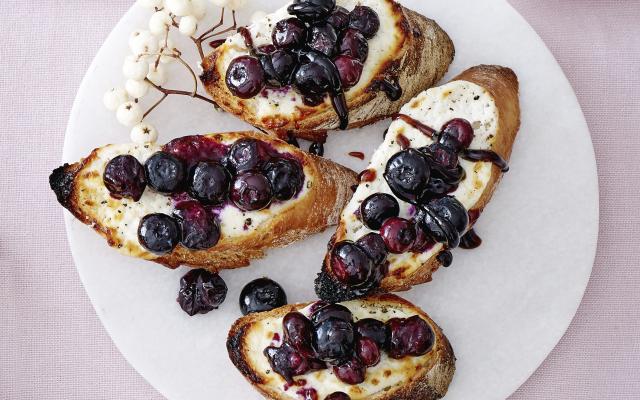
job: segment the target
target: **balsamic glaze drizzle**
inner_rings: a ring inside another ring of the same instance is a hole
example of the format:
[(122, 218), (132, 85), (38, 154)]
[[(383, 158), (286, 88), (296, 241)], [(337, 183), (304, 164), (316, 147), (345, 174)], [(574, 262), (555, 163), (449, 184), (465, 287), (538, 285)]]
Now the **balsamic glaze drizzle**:
[(462, 236), (459, 247), (465, 249), (474, 249), (478, 247), (482, 244), (482, 240), (477, 234), (474, 229), (470, 229), (466, 234)]

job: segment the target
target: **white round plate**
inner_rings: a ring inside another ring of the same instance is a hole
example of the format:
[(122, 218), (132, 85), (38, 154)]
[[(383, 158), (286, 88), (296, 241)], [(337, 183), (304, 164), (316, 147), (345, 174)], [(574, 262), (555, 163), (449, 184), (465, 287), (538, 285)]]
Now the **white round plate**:
[[(403, 0), (402, 4), (436, 20), (451, 35), (456, 47), (456, 58), (446, 79), (475, 64), (500, 64), (513, 68), (520, 77), (522, 124), (513, 152), (511, 167), (476, 227), (485, 242), (477, 251), (454, 250), (454, 266), (436, 272), (433, 282), (415, 288), (403, 295), (424, 309), (440, 324), (451, 341), (457, 357), (457, 370), (446, 399), (505, 399), (531, 375), (557, 343), (573, 318), (590, 276), (597, 241), (598, 197), (596, 166), (589, 131), (571, 86), (543, 42), (516, 11), (503, 0), (466, 1)], [(183, 268), (173, 271), (155, 264), (121, 256), (89, 229), (67, 215), (67, 231), (77, 268), (88, 293), (103, 324), (124, 356), (150, 383), (171, 400), (256, 399), (260, 397), (227, 359), (225, 343), (228, 328), (239, 315), (238, 296), (242, 286), (256, 277), (269, 276), (283, 285), (291, 302), (314, 300), (313, 280), (320, 267), (331, 229), (306, 241), (270, 252), (267, 258), (253, 262), (250, 268), (221, 273), (229, 286), (228, 299), (218, 311), (188, 318), (175, 301)], [(127, 38), (131, 31), (145, 26), (150, 12), (135, 6), (121, 20), (98, 53), (79, 90), (70, 119), (64, 149), (64, 161), (76, 161), (92, 149), (108, 143), (128, 141), (128, 133), (102, 105), (102, 94), (112, 86), (122, 84), (121, 64), (128, 51)], [(152, 115), (149, 121), (159, 127), (162, 143), (181, 135), (243, 129), (249, 126), (233, 117), (212, 111), (205, 103), (177, 96)], [(367, 164), (347, 155), (351, 151), (363, 151), (368, 157), (381, 141), (388, 120), (356, 131), (332, 135), (326, 145), (328, 157), (359, 171)], [(260, 2), (254, 0), (248, 10), (241, 11), (241, 21), (248, 18)], [(188, 87), (189, 76), (181, 71), (182, 87)], [(276, 0), (270, 9), (284, 4), (284, 0)]]

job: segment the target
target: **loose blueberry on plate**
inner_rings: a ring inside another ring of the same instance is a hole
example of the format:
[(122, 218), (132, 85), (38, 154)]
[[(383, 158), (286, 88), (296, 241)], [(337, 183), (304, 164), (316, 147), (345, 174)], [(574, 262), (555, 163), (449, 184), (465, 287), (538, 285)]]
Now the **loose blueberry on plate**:
[(332, 250), (330, 259), (331, 267), (331, 271), (337, 280), (351, 286), (356, 286), (364, 284), (369, 280), (373, 272), (374, 266), (373, 260), (369, 257), (363, 249), (354, 243), (349, 241), (344, 241), (336, 244)]
[(378, 345), (380, 349), (384, 349), (384, 347), (388, 339), (388, 329), (386, 325), (382, 322), (378, 320), (371, 318), (366, 318), (360, 320), (356, 322), (355, 327), (356, 332), (360, 337), (367, 338), (372, 340)]
[(363, 34), (367, 39), (373, 38), (378, 31), (380, 26), (380, 21), (376, 12), (368, 6), (357, 6), (350, 12), (350, 18), (349, 27), (357, 30)]
[(334, 27), (328, 23), (320, 23), (312, 26), (308, 46), (312, 49), (324, 54), (329, 57), (331, 57), (335, 54), (338, 37)]
[(169, 215), (157, 213), (146, 215), (141, 220), (138, 229), (138, 238), (141, 245), (150, 252), (157, 254), (165, 254), (170, 252), (179, 244), (181, 237), (180, 227), (177, 221)]
[(301, 354), (306, 357), (314, 357), (314, 351), (312, 346), (313, 328), (311, 321), (299, 312), (291, 312), (286, 315), (283, 320), (284, 336), (285, 341), (293, 346)]
[(145, 163), (145, 171), (148, 185), (155, 190), (162, 193), (174, 193), (180, 191), (184, 185), (186, 174), (184, 163), (176, 157), (168, 153), (162, 152), (155, 152)]
[(244, 211), (254, 211), (266, 208), (272, 202), (272, 189), (269, 181), (262, 173), (250, 171), (236, 176), (231, 187), (230, 198), (238, 208)]
[(339, 304), (326, 304), (323, 306), (321, 306), (314, 311), (311, 316), (311, 321), (314, 326), (318, 325), (330, 318), (334, 318), (342, 320), (348, 322), (352, 322), (353, 318), (352, 314), (350, 310), (344, 306)]
[(336, 7), (336, 0), (294, 0), (287, 10), (290, 14), (295, 16), (304, 21), (309, 23), (323, 19), (329, 16), (333, 12)]
[(352, 57), (345, 55), (340, 55), (334, 59), (334, 63), (339, 72), (340, 78), (342, 83), (345, 88), (349, 88), (355, 86), (360, 80), (363, 69), (363, 64), (358, 60)]
[(220, 164), (216, 162), (198, 162), (193, 169), (189, 178), (188, 191), (194, 198), (207, 205), (217, 205), (223, 203), (226, 199), (229, 192), (230, 180), (229, 172)]
[(349, 23), (350, 15), (349, 11), (343, 7), (337, 6), (332, 14), (325, 20), (335, 28), (336, 32), (339, 32), (344, 30), (348, 27)]
[(136, 158), (130, 155), (121, 155), (114, 158), (107, 163), (103, 176), (103, 181), (111, 196), (118, 199), (127, 198), (137, 201), (141, 198), (146, 186), (146, 182), (144, 168)]
[(301, 190), (304, 180), (304, 174), (301, 166), (295, 161), (282, 158), (278, 158), (270, 161), (264, 166), (263, 170), (266, 177), (270, 183), (273, 190), (273, 195), (277, 200), (284, 201), (291, 199)]
[(416, 228), (413, 222), (402, 218), (394, 217), (386, 220), (382, 226), (380, 232), (387, 248), (392, 253), (401, 254), (412, 249), (417, 237)]
[(374, 264), (378, 265), (382, 264), (385, 260), (388, 254), (384, 240), (378, 233), (372, 232), (355, 241), (357, 242), (355, 243), (362, 248), (367, 255), (373, 260)]
[(398, 359), (408, 355), (413, 356), (420, 356), (425, 354), (430, 351), (434, 343), (434, 334), (432, 329), (423, 319), (416, 315), (406, 319), (393, 318), (386, 322), (389, 329), (389, 339), (387, 345), (388, 354), (392, 358)]
[(276, 282), (267, 278), (260, 278), (248, 283), (242, 290), (240, 296), (240, 308), (243, 315), (256, 312), (269, 311), (287, 304), (287, 297), (282, 287)]
[(399, 204), (395, 197), (385, 193), (374, 193), (365, 199), (361, 204), (360, 209), (360, 213), (362, 220), (366, 227), (373, 230), (379, 230), (386, 219), (393, 217), (397, 217), (400, 211)]
[(392, 156), (386, 166), (384, 177), (395, 195), (404, 200), (410, 202), (414, 202), (426, 190), (430, 177), (430, 166), (429, 161), (425, 155), (418, 150), (410, 148), (399, 152)]
[(352, 29), (347, 29), (342, 35), (339, 41), (339, 53), (343, 55), (347, 55), (364, 63), (368, 57), (369, 47), (366, 38), (358, 30)]
[(279, 49), (294, 50), (302, 48), (307, 40), (308, 34), (306, 25), (299, 18), (289, 18), (277, 22), (272, 33), (272, 40), (274, 45)]
[(246, 99), (253, 97), (262, 91), (266, 83), (265, 74), (261, 64), (257, 58), (250, 56), (240, 56), (232, 61), (228, 68), (226, 76), (226, 83), (228, 88), (232, 94), (239, 98)]
[(343, 382), (351, 385), (355, 385), (364, 382), (366, 373), (366, 368), (361, 361), (356, 358), (353, 358), (338, 365), (333, 367), (334, 374)]
[(218, 274), (207, 271), (203, 269), (195, 269), (190, 271), (181, 278), (180, 283), (180, 288), (177, 300), (180, 306), (188, 315), (192, 316), (199, 313), (205, 314), (217, 308), (224, 302), (227, 292), (227, 287), (224, 281)]
[(206, 250), (216, 245), (220, 238), (220, 228), (214, 217), (197, 201), (188, 201), (177, 204), (174, 213), (181, 227), (182, 235), (181, 244), (188, 249), (199, 250)]
[(312, 142), (309, 148), (309, 153), (317, 156), (322, 157), (324, 154), (324, 144), (321, 142)]
[(351, 322), (336, 318), (331, 317), (314, 326), (313, 344), (316, 354), (320, 360), (331, 363), (341, 360), (347, 359), (353, 353), (354, 339), (354, 335), (353, 326)]

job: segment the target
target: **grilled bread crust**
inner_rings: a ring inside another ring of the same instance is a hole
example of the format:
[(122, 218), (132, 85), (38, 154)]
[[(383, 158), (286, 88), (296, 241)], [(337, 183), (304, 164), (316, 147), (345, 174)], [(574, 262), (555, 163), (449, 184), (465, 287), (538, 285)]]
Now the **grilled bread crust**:
[[(349, 110), (349, 129), (365, 126), (390, 116), (399, 111), (402, 106), (417, 94), (436, 84), (443, 77), (452, 61), (455, 52), (453, 43), (444, 30), (434, 21), (404, 7), (392, 0), (380, 0), (390, 8), (396, 23), (394, 34), (398, 37), (396, 46), (387, 59), (378, 60), (374, 79), (362, 88), (349, 90), (345, 93)], [(250, 100), (242, 100), (230, 93), (225, 82), (226, 71), (219, 59), (219, 52), (224, 50), (224, 45), (211, 53), (203, 62), (203, 72), (201, 79), (207, 90), (221, 108), (260, 129), (277, 135), (282, 138), (293, 136), (315, 141), (324, 141), (328, 130), (337, 129), (339, 125), (338, 117), (329, 102), (313, 107), (299, 107), (296, 116), (275, 115), (259, 118), (246, 106)], [(402, 98), (391, 102), (384, 92), (375, 88), (381, 80), (396, 77), (403, 90)], [(375, 61), (370, 58), (367, 62)]]
[[(444, 397), (453, 378), (456, 359), (451, 345), (439, 326), (423, 311), (411, 303), (393, 294), (379, 294), (357, 300), (367, 303), (368, 308), (376, 307), (382, 309), (390, 304), (397, 307), (410, 310), (428, 322), (434, 331), (435, 337), (435, 346), (425, 358), (424, 365), (431, 365), (431, 368), (422, 368), (407, 384), (395, 386), (367, 398), (369, 400), (413, 400), (417, 399), (434, 400)], [(250, 314), (237, 320), (230, 330), (227, 341), (227, 348), (231, 361), (243, 375), (265, 398), (279, 400), (287, 398), (279, 391), (265, 385), (267, 377), (263, 372), (257, 371), (251, 363), (251, 357), (248, 351), (248, 346), (245, 339), (255, 323), (265, 319), (284, 317), (287, 313), (299, 310), (312, 303), (288, 305), (268, 312)]]
[[(179, 245), (172, 253), (160, 256), (149, 253), (128, 249), (128, 254), (156, 262), (172, 268), (182, 265), (205, 268), (212, 271), (248, 266), (250, 260), (263, 257), (268, 248), (281, 247), (319, 232), (338, 222), (341, 210), (349, 200), (351, 193), (350, 187), (358, 181), (354, 172), (331, 161), (304, 152), (277, 139), (255, 132), (232, 132), (208, 136), (215, 137), (253, 138), (271, 143), (280, 148), (286, 146), (287, 151), (293, 153), (301, 159), (305, 167), (305, 172), (313, 178), (314, 184), (307, 195), (297, 201), (296, 205), (285, 209), (260, 225), (254, 232), (238, 237), (227, 238), (223, 236), (217, 245), (207, 250), (189, 250)], [(54, 170), (50, 177), (50, 185), (61, 205), (68, 209), (77, 219), (92, 227), (107, 240), (111, 247), (123, 248), (123, 239), (119, 237), (116, 229), (104, 225), (95, 211), (103, 205), (90, 201), (91, 195), (83, 185), (83, 181), (88, 178), (84, 172), (97, 155), (100, 149), (96, 149), (86, 158), (76, 164), (67, 164)]]

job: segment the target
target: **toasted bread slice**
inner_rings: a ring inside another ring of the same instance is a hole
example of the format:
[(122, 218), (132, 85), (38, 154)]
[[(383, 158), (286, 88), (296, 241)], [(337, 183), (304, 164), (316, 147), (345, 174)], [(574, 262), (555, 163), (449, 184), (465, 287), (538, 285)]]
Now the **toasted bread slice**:
[[(345, 92), (349, 113), (349, 128), (365, 126), (396, 113), (400, 107), (420, 92), (432, 86), (443, 77), (454, 57), (454, 46), (447, 34), (432, 20), (404, 7), (392, 0), (338, 0), (337, 5), (351, 10), (357, 5), (369, 6), (377, 12), (381, 22), (379, 31), (369, 42), (369, 54), (359, 83)], [(204, 60), (202, 80), (208, 91), (220, 107), (260, 129), (277, 134), (282, 138), (291, 135), (311, 140), (320, 141), (326, 137), (326, 131), (339, 127), (339, 120), (329, 99), (317, 106), (309, 107), (302, 102), (302, 97), (290, 88), (267, 90), (255, 97), (248, 99), (241, 99), (231, 94), (225, 83), (226, 72), (231, 61), (239, 56), (250, 54), (242, 36), (238, 34), (231, 37)], [(285, 7), (248, 27), (256, 47), (271, 43), (271, 32), (277, 22), (290, 16)], [(384, 79), (397, 80), (404, 93), (398, 100), (392, 101), (381, 91), (376, 89)]]
[(284, 378), (272, 371), (268, 360), (262, 352), (267, 346), (278, 345), (283, 336), (282, 321), (284, 316), (292, 311), (299, 311), (308, 316), (311, 308), (310, 303), (285, 306), (271, 311), (249, 315), (239, 319), (230, 330), (227, 342), (227, 347), (231, 361), (252, 385), (268, 399), (296, 399), (301, 398), (295, 393), (301, 390), (314, 390), (318, 400), (325, 399), (329, 394), (340, 391), (349, 395), (352, 400), (364, 399), (373, 400), (411, 400), (420, 399), (429, 400), (442, 398), (446, 393), (455, 371), (455, 357), (450, 344), (439, 326), (424, 312), (414, 305), (396, 295), (384, 294), (341, 303), (351, 310), (355, 320), (366, 318), (373, 318), (385, 322), (392, 318), (406, 318), (417, 315), (428, 323), (434, 332), (435, 341), (431, 350), (423, 356), (394, 359), (383, 353), (380, 363), (376, 366), (367, 368), (365, 381), (357, 385), (348, 385), (342, 382), (329, 370), (310, 372), (293, 379), (304, 382), (303, 386), (287, 386)]
[(174, 268), (182, 264), (206, 268), (210, 270), (229, 269), (248, 265), (250, 259), (265, 257), (265, 249), (284, 246), (318, 232), (338, 222), (340, 212), (348, 200), (352, 192), (350, 188), (357, 180), (354, 172), (328, 160), (308, 154), (280, 140), (256, 132), (235, 132), (207, 135), (207, 139), (228, 146), (240, 139), (252, 138), (266, 143), (281, 154), (285, 153), (298, 160), (303, 168), (305, 176), (303, 187), (296, 197), (284, 202), (275, 202), (267, 209), (243, 212), (229, 204), (219, 211), (221, 238), (215, 246), (207, 250), (190, 250), (179, 245), (169, 254), (159, 255), (151, 253), (140, 245), (136, 234), (142, 216), (152, 213), (172, 214), (175, 202), (169, 197), (156, 192), (147, 187), (139, 201), (113, 198), (103, 183), (103, 174), (108, 161), (120, 154), (132, 154), (142, 163), (162, 147), (155, 144), (140, 145), (136, 144), (110, 145), (95, 150), (86, 158), (77, 163), (60, 167), (51, 174), (50, 184), (60, 203), (82, 222), (91, 226), (107, 240), (110, 246), (114, 247), (124, 254), (149, 260)]
[[(468, 69), (443, 86), (430, 89), (422, 93), (403, 107), (401, 112), (419, 122), (437, 130), (454, 117), (468, 120), (474, 128), (474, 138), (469, 148), (476, 150), (492, 150), (505, 160), (509, 160), (520, 122), (518, 91), (518, 81), (514, 72), (506, 67), (482, 65)], [(356, 215), (362, 201), (370, 195), (377, 192), (393, 194), (383, 175), (388, 159), (402, 149), (399, 142), (408, 140), (410, 148), (418, 148), (431, 144), (433, 140), (401, 119), (396, 119), (391, 125), (383, 143), (373, 155), (368, 169), (374, 171), (376, 178), (371, 182), (362, 182), (342, 214), (340, 223), (333, 239), (337, 242), (345, 240), (356, 240), (372, 231), (364, 226), (360, 218)], [(402, 291), (431, 280), (433, 274), (441, 264), (437, 256), (446, 249), (442, 243), (436, 243), (432, 248), (421, 253), (390, 254), (387, 258), (390, 270), (379, 286), (382, 291)], [(473, 162), (460, 158), (460, 165), (465, 169), (465, 178), (451, 195), (461, 203), (470, 214), (468, 229), (471, 228), (491, 198), (503, 174), (500, 168), (489, 162)], [(330, 257), (326, 256), (322, 273), (317, 280), (316, 290), (321, 299), (337, 301), (352, 297), (348, 290), (340, 290), (340, 285), (326, 274)], [(410, 218), (416, 210), (410, 204), (399, 199), (401, 218)], [(399, 135), (405, 136), (399, 140)]]

